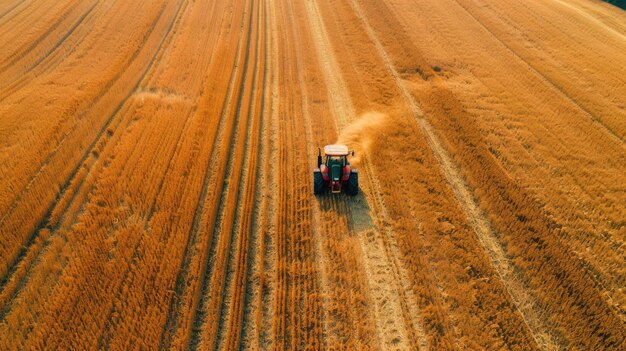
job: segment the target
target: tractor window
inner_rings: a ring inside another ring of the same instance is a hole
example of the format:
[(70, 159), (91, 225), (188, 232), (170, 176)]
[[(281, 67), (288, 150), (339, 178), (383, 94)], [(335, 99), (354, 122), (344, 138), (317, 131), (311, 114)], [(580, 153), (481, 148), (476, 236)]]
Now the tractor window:
[(327, 165), (331, 163), (339, 163), (343, 165), (344, 165), (344, 158), (341, 156), (329, 156), (327, 159)]

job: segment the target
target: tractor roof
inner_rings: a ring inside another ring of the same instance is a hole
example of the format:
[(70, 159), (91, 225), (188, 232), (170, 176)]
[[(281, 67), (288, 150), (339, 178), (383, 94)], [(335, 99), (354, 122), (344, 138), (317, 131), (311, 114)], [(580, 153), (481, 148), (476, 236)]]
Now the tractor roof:
[(338, 144), (335, 144), (331, 145), (326, 145), (324, 148), (324, 152), (326, 155), (337, 156), (344, 156), (349, 154), (349, 150), (347, 146), (345, 145)]

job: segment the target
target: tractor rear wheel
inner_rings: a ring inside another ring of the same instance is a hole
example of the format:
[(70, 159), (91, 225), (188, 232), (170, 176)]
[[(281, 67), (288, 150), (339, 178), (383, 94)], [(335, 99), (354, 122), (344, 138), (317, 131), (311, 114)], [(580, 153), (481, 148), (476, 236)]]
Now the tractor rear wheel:
[(353, 196), (358, 194), (359, 187), (358, 186), (358, 173), (355, 171), (351, 171), (350, 174), (347, 184), (347, 186), (346, 190), (348, 194)]
[(321, 172), (319, 171), (314, 171), (314, 175), (313, 179), (314, 185), (314, 194), (317, 195), (323, 193), (325, 187)]

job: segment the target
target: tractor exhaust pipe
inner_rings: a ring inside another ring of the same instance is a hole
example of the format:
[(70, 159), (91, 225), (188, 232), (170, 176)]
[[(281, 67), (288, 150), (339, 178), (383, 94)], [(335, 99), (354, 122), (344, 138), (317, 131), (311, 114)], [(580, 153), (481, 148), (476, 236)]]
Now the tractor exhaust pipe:
[(320, 168), (322, 163), (321, 149), (319, 147), (318, 149), (318, 153), (317, 168)]

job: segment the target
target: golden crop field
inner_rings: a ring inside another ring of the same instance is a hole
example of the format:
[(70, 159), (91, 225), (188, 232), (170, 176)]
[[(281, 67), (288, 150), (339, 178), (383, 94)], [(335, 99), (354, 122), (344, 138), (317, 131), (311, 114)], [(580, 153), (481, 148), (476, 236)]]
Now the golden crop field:
[[(626, 340), (626, 11), (600, 0), (108, 0), (0, 0), (0, 350), (159, 350), (163, 349), (220, 350), (625, 350)], [(317, 166), (318, 147), (335, 143), (345, 144), (356, 153), (348, 158), (360, 171), (360, 194), (313, 194), (313, 171)]]

